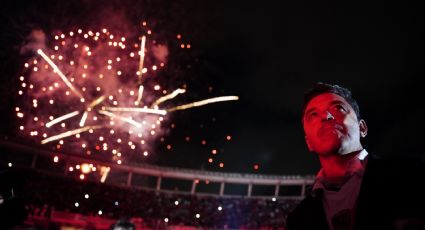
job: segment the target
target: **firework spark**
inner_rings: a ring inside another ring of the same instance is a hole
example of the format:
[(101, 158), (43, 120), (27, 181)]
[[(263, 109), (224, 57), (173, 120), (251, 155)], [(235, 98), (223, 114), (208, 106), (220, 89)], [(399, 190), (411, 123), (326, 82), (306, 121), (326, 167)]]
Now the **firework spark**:
[(105, 97), (103, 94), (102, 96), (98, 98), (89, 104), (85, 111), (84, 112), (79, 124), (80, 127), (83, 127), (85, 124), (85, 122), (88, 116), (88, 114), (92, 109), (94, 107), (102, 102), (105, 98)]
[(83, 101), (84, 101), (84, 97), (82, 95), (72, 84), (62, 72), (50, 58), (40, 49), (39, 50), (38, 48), (37, 53), (44, 58), (53, 69), (55, 73), (57, 73), (64, 82), (72, 91), (74, 93)]
[(197, 107), (212, 103), (222, 102), (227, 101), (237, 100), (240, 98), (237, 96), (224, 96), (220, 97), (217, 97), (203, 100), (190, 103), (184, 105), (180, 105), (169, 109), (167, 109), (167, 111), (172, 112), (178, 110), (183, 110), (195, 107)]
[(180, 89), (180, 88), (176, 90), (172, 92), (172, 93), (162, 97), (158, 99), (153, 103), (151, 107), (155, 107), (164, 102), (168, 100), (172, 99), (178, 95), (178, 94), (182, 94), (186, 92), (186, 90), (184, 89)]
[(84, 112), (81, 119), (79, 123), (79, 126), (82, 127), (85, 125), (85, 121), (86, 121), (88, 115), (88, 111), (84, 111)]
[(78, 134), (88, 131), (98, 129), (104, 127), (99, 125), (97, 126), (88, 126), (81, 128), (73, 130), (70, 130), (63, 133), (58, 134), (54, 136), (52, 136), (41, 141), (42, 144), (44, 144), (48, 143), (52, 141), (59, 140), (63, 138)]
[(143, 92), (144, 86), (143, 88), (142, 82), (143, 66), (144, 64), (145, 52), (146, 36), (142, 36), (141, 43), (140, 47), (141, 47), (139, 52), (140, 54), (139, 66), (138, 77), (138, 82), (139, 86), (138, 91), (138, 95), (137, 99), (135, 103), (136, 106), (140, 104), (142, 98)]
[(130, 118), (121, 116), (107, 111), (100, 110), (99, 113), (105, 115), (109, 117), (118, 119), (128, 123), (137, 127), (137, 128), (141, 128), (142, 126), (142, 124), (137, 122), (134, 120)]
[(44, 125), (48, 128), (62, 121), (66, 120), (79, 114), (79, 111), (75, 111), (70, 113), (69, 113), (55, 119), (45, 124), (47, 125)]
[(146, 36), (142, 36), (141, 43), (140, 48), (141, 46), (139, 53), (140, 53), (139, 70), (138, 83), (139, 85), (142, 84), (142, 79), (143, 69), (145, 54), (145, 50)]
[(138, 89), (138, 95), (137, 99), (135, 103), (136, 106), (139, 105), (143, 95), (143, 91), (144, 89), (143, 85), (140, 85)]
[(162, 115), (166, 115), (168, 111), (164, 110), (147, 108), (129, 107), (105, 107), (105, 110), (121, 112), (131, 112), (144, 113)]

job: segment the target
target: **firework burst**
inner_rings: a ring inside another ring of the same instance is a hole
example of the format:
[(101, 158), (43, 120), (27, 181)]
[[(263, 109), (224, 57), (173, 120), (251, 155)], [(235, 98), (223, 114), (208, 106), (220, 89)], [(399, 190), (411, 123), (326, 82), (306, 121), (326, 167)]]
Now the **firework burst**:
[(16, 108), (17, 117), (22, 120), (21, 131), (43, 145), (53, 145), (57, 150), (64, 149), (89, 155), (103, 153), (104, 156), (113, 156), (113, 160), (120, 163), (125, 160), (120, 157), (139, 152), (146, 156), (147, 151), (151, 151), (150, 143), (159, 136), (167, 134), (167, 130), (162, 124), (169, 116), (171, 112), (223, 101), (238, 100), (238, 96), (226, 96), (207, 99), (182, 105), (176, 105), (172, 107), (161, 107), (165, 101), (175, 100), (178, 95), (186, 92), (185, 88), (179, 88), (168, 91), (162, 88), (160, 84), (144, 84), (145, 79), (157, 77), (157, 73), (166, 67), (167, 46), (148, 41), (147, 35), (151, 34), (150, 29), (146, 35), (133, 39), (113, 33), (105, 28), (99, 31), (85, 31), (79, 29), (65, 33), (56, 33), (48, 43), (51, 48), (41, 47), (36, 48), (37, 55), (26, 62), (23, 74), (20, 78), (21, 88), (18, 92), (24, 99), (24, 103)]

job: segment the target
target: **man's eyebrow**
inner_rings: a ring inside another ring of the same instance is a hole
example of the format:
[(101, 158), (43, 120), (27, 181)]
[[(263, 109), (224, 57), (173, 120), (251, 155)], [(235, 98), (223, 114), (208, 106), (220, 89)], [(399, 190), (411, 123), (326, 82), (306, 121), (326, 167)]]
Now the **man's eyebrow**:
[(343, 105), (347, 104), (347, 103), (341, 100), (336, 100), (338, 99), (332, 101), (328, 104), (330, 105), (343, 104), (345, 104)]

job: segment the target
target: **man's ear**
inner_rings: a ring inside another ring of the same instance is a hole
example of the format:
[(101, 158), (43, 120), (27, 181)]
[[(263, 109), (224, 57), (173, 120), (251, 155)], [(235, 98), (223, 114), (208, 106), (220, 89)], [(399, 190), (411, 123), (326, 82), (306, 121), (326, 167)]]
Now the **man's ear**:
[(365, 120), (361, 119), (359, 122), (360, 131), (360, 135), (362, 138), (366, 137), (368, 130)]
[(313, 149), (309, 140), (306, 135), (305, 137), (305, 141), (309, 151), (313, 152)]

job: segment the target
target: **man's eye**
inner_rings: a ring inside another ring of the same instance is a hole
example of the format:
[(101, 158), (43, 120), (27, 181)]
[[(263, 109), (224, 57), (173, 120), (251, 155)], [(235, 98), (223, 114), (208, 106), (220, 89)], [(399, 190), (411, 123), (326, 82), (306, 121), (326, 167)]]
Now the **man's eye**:
[(316, 112), (312, 112), (308, 114), (307, 119), (309, 120), (317, 116), (317, 113)]
[(335, 105), (334, 107), (334, 111), (335, 110), (343, 112), (346, 112), (347, 111), (345, 107), (341, 105)]

